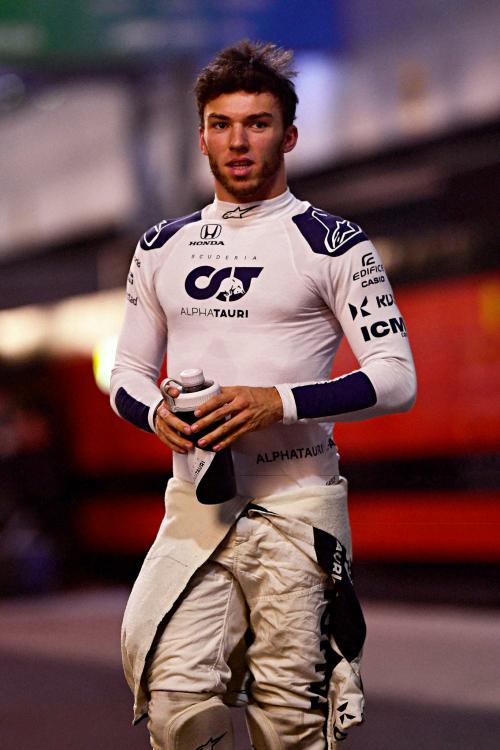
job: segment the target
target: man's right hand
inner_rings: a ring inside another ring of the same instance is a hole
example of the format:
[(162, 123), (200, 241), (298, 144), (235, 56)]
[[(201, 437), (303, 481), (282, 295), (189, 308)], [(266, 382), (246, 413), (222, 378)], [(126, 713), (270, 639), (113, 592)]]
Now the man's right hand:
[[(186, 455), (194, 447), (193, 443), (181, 436), (176, 432), (178, 431), (186, 435), (192, 435), (191, 427), (176, 417), (168, 408), (164, 400), (157, 410), (155, 424), (156, 434), (163, 443), (177, 453)], [(178, 396), (180, 392), (177, 388), (171, 387), (168, 391), (168, 395), (174, 398)]]

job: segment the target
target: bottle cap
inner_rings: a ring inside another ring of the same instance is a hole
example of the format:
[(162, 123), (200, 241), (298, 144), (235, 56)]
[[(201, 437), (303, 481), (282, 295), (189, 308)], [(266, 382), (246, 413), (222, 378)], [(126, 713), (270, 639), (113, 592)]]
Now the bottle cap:
[(198, 368), (192, 368), (184, 370), (180, 374), (180, 379), (183, 386), (190, 387), (196, 386), (204, 384), (205, 380), (204, 375), (202, 370)]

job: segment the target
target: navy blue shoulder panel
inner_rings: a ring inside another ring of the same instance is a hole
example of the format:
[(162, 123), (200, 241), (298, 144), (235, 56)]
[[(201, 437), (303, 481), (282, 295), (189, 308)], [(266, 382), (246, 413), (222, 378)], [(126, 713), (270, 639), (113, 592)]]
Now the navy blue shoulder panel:
[(123, 387), (120, 387), (115, 398), (115, 403), (120, 416), (142, 430), (152, 433), (153, 432), (149, 424), (148, 418), (149, 412), (149, 407), (130, 396)]
[(368, 239), (359, 226), (347, 220), (329, 214), (319, 209), (311, 207), (305, 212), (291, 218), (309, 244), (314, 253), (335, 257), (341, 256), (355, 245)]
[(201, 219), (201, 210), (187, 216), (172, 220), (164, 220), (147, 231), (140, 240), (140, 245), (143, 250), (150, 250), (158, 248), (162, 246), (178, 231), (185, 226)]

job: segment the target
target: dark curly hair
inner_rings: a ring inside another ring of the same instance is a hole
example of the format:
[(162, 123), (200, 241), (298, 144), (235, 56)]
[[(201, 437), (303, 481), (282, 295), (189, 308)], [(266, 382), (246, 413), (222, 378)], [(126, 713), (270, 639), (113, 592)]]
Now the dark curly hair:
[(235, 45), (221, 50), (213, 61), (200, 72), (195, 85), (195, 91), (200, 121), (203, 127), (203, 115), (206, 104), (221, 95), (241, 91), (252, 93), (268, 92), (275, 96), (281, 107), (284, 129), (293, 124), (298, 99), (292, 79), (298, 74), (291, 67), (293, 60), (293, 52), (279, 47), (271, 43), (254, 43), (244, 40)]

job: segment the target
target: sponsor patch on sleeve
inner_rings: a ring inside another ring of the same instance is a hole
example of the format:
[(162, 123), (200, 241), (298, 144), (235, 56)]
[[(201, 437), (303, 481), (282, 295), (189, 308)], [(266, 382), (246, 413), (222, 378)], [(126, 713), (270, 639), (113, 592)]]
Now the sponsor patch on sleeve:
[(294, 222), (310, 246), (313, 252), (333, 257), (341, 256), (353, 247), (361, 242), (368, 240), (368, 238), (359, 226), (352, 222), (329, 214), (311, 206), (306, 212), (293, 217)]

